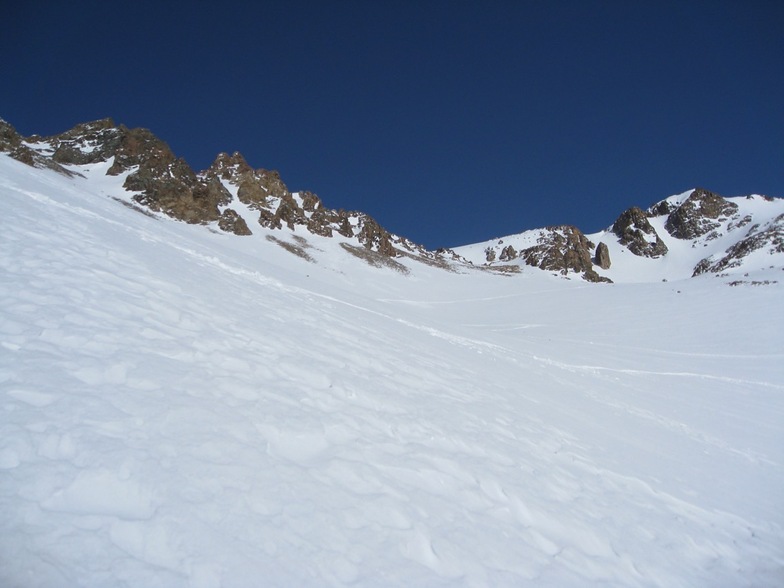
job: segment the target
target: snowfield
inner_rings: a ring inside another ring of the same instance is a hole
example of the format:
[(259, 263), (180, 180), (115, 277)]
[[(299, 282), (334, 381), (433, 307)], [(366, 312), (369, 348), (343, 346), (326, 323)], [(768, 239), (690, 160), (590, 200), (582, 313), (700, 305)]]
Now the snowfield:
[[(779, 283), (731, 287), (713, 275), (662, 283), (660, 273), (625, 284), (586, 284), (530, 268), (506, 277), (458, 266), (451, 272), (403, 258), (409, 273), (373, 267), (342, 249), (340, 240), (253, 227), (254, 236), (240, 237), (141, 213), (111, 197), (123, 179), (106, 177), (99, 166), (74, 179), (31, 168), (0, 154), (0, 585), (6, 587), (472, 586), (772, 587), (784, 585), (784, 276), (779, 266), (753, 275)], [(306, 249), (311, 262), (264, 238), (269, 235)]]

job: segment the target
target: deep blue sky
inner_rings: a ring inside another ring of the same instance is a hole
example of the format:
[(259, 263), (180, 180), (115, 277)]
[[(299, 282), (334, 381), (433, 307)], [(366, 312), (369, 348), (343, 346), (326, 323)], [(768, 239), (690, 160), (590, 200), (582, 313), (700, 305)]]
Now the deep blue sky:
[(2, 9), (0, 115), (24, 134), (56, 134), (78, 123), (111, 115), (117, 123), (150, 128), (198, 171), (208, 166), (219, 151), (241, 151), (252, 166), (279, 170), (290, 189), (316, 191), (328, 206), (366, 211), (390, 230), (432, 247), (466, 244), (545, 225), (569, 223), (589, 232), (608, 226), (627, 206), (642, 206), (698, 185), (728, 196), (755, 192), (784, 197), (784, 1), (647, 1), (413, 2), (288, 1), (241, 4), (225, 2), (8, 2)]

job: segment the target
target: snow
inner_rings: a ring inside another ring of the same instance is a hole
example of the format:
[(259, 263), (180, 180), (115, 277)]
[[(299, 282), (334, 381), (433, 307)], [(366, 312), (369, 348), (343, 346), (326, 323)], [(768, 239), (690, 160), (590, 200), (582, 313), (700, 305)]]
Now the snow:
[[(662, 281), (684, 280), (692, 277), (696, 265), (705, 258), (712, 258), (714, 262), (724, 257), (729, 247), (748, 234), (752, 229), (760, 231), (770, 227), (777, 217), (784, 214), (784, 199), (766, 199), (758, 194), (747, 197), (730, 197), (725, 200), (738, 205), (738, 212), (730, 217), (720, 219), (718, 229), (693, 240), (685, 240), (672, 237), (665, 228), (667, 216), (649, 217), (648, 221), (668, 248), (669, 253), (654, 259), (635, 255), (624, 246), (610, 228), (585, 236), (595, 245), (603, 241), (608, 248), (612, 267), (604, 270), (597, 266), (593, 268), (599, 275), (609, 278), (616, 283), (648, 283)], [(518, 251), (537, 245), (537, 240), (547, 234), (545, 229), (535, 229), (516, 234), (455, 248), (455, 252), (477, 265), (486, 265), (486, 251), (489, 247), (496, 252), (497, 258), (504, 247), (511, 245)], [(780, 269), (784, 258), (780, 253), (773, 259), (769, 252), (770, 246), (746, 256), (740, 265), (726, 270), (721, 277), (732, 276), (745, 278), (749, 274), (757, 281), (781, 281)], [(690, 196), (693, 189), (665, 199), (672, 205), (680, 205)], [(640, 232), (646, 242), (656, 243), (656, 236)], [(525, 264), (518, 259), (510, 263), (525, 268)], [(745, 217), (753, 219), (744, 224)], [(743, 237), (738, 237), (738, 231), (743, 232)], [(728, 278), (725, 283), (732, 281)]]
[(450, 273), (404, 258), (410, 275), (371, 266), (341, 250), (340, 240), (307, 235), (311, 263), (266, 240), (257, 223), (245, 238), (139, 213), (112, 199), (123, 179), (102, 176), (99, 167), (72, 180), (0, 156), (0, 224), (0, 586), (191, 586), (195, 587), (294, 586), (778, 586), (784, 581), (784, 360), (782, 285), (730, 287), (712, 277), (661, 283), (657, 269), (644, 281), (599, 286), (533, 271), (506, 277), (465, 269)]

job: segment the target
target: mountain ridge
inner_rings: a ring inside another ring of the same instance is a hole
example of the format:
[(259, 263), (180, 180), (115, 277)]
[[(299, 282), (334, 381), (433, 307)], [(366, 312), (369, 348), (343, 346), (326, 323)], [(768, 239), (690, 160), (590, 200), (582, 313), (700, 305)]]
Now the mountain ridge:
[[(708, 241), (719, 240), (721, 248), (711, 247), (699, 260), (688, 254), (690, 267), (677, 273), (653, 270), (660, 279), (676, 279), (711, 274), (721, 277), (784, 266), (784, 201), (759, 195), (748, 196), (771, 204), (767, 209), (745, 206), (699, 187), (655, 203), (644, 210), (636, 206), (627, 209), (604, 231), (588, 235), (573, 225), (556, 225), (486, 241), (479, 255), (476, 244), (431, 251), (403, 236), (393, 234), (366, 213), (326, 207), (314, 192), (290, 192), (277, 171), (252, 167), (239, 152), (218, 154), (208, 169), (196, 172), (148, 129), (117, 126), (111, 117), (80, 124), (58, 135), (21, 137), (11, 125), (0, 118), (0, 152), (34, 167), (52, 170), (69, 176), (82, 175), (85, 167), (112, 160), (104, 174), (123, 178), (112, 197), (128, 200), (141, 210), (159, 213), (190, 224), (213, 225), (221, 231), (245, 238), (259, 229), (296, 232), (299, 227), (307, 234), (323, 237), (339, 236), (347, 240), (343, 249), (377, 266), (401, 268), (396, 259), (407, 257), (453, 270), (471, 266), (506, 275), (531, 267), (566, 277), (575, 276), (590, 282), (612, 282), (626, 277), (613, 268), (614, 261), (628, 253), (648, 267), (669, 265), (670, 258), (683, 254), (679, 244), (687, 243), (691, 248), (706, 247)], [(765, 267), (750, 261), (759, 251), (773, 257)], [(273, 234), (266, 238), (279, 244), (284, 242)], [(651, 223), (651, 218), (661, 221), (657, 230)], [(299, 245), (288, 243), (294, 253)], [(670, 253), (674, 243), (679, 253)]]

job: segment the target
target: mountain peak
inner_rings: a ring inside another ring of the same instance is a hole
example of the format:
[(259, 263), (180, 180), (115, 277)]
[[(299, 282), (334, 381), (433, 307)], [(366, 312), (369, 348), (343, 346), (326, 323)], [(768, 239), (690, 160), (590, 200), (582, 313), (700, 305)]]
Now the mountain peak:
[(291, 192), (277, 171), (252, 167), (240, 152), (220, 152), (207, 170), (197, 173), (149, 129), (119, 126), (109, 117), (77, 125), (59, 135), (23, 138), (8, 122), (0, 121), (0, 150), (26, 164), (68, 175), (78, 174), (92, 177), (96, 171), (119, 180), (112, 196), (149, 212), (160, 213), (187, 223), (211, 226), (220, 231), (246, 237), (258, 232), (276, 243), (285, 242), (270, 230), (344, 240), (347, 252), (361, 252), (368, 263), (388, 267), (390, 262), (379, 262), (373, 255), (388, 259), (409, 258), (446, 268), (461, 267), (468, 271), (479, 267), (506, 274), (521, 272), (525, 265), (566, 277), (574, 275), (591, 282), (625, 280), (634, 275), (672, 279), (711, 273), (719, 275), (741, 271), (764, 250), (772, 257), (773, 267), (784, 265), (782, 258), (782, 201), (766, 197), (726, 198), (700, 187), (664, 199), (645, 210), (635, 205), (622, 213), (607, 231), (585, 236), (576, 226), (560, 225), (525, 232), (482, 244), (434, 252), (390, 232), (366, 213), (327, 208), (314, 192)]

